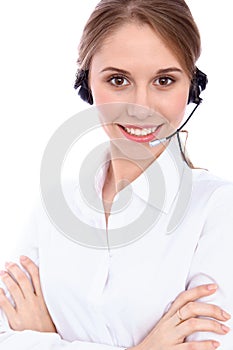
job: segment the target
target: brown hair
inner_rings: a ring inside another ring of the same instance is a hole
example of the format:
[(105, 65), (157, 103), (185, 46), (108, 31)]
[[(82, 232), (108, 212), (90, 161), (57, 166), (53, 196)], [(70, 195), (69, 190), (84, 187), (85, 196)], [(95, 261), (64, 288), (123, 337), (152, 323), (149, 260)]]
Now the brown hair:
[(97, 50), (99, 50), (104, 40), (121, 26), (125, 23), (135, 21), (142, 24), (148, 24), (160, 35), (162, 39), (174, 52), (181, 64), (183, 68), (191, 79), (195, 69), (195, 63), (199, 56), (201, 49), (199, 32), (188, 6), (184, 0), (101, 0), (91, 15), (84, 28), (79, 47), (79, 53), (78, 64), (80, 69), (88, 70), (93, 56)]

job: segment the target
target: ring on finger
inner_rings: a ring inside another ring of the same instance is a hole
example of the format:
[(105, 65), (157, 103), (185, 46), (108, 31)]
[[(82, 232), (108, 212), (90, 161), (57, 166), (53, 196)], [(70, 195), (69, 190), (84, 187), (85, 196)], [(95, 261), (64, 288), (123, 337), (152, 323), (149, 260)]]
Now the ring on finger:
[(180, 322), (183, 322), (184, 320), (181, 315), (180, 310), (179, 308), (176, 313), (178, 318), (179, 318)]

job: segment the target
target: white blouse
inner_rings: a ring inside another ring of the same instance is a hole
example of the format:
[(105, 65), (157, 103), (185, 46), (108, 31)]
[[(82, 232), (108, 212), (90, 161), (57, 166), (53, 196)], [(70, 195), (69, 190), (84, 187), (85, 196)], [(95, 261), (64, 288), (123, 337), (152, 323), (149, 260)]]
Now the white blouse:
[[(107, 242), (107, 247), (90, 245), (78, 242), (76, 238), (61, 233), (58, 227), (53, 224), (39, 200), (31, 216), (18, 254), (28, 255), (39, 267), (42, 288), (47, 306), (59, 334), (37, 332), (28, 330), (17, 332), (11, 330), (4, 314), (0, 311), (0, 350), (7, 350), (37, 350), (74, 350), (119, 350), (136, 345), (143, 340), (163, 315), (180, 292), (198, 285), (215, 282), (219, 287), (216, 293), (209, 297), (203, 298), (203, 301), (219, 305), (233, 316), (233, 184), (214, 176), (207, 171), (199, 169), (191, 170), (182, 159), (176, 141), (172, 140), (168, 147), (150, 167), (131, 184), (128, 203), (119, 209), (119, 194), (114, 201), (106, 233), (104, 212), (90, 206), (80, 192), (79, 182), (75, 181), (64, 188), (64, 194), (72, 211), (83, 222), (105, 235), (101, 242)], [(215, 339), (221, 342), (220, 350), (233, 350), (233, 334), (231, 330), (226, 336), (205, 332), (196, 332), (187, 340), (200, 340)], [(86, 178), (91, 188), (89, 195), (101, 199), (101, 191), (106, 174), (108, 163), (104, 164), (94, 178)], [(103, 164), (106, 154), (99, 154), (98, 164)], [(229, 320), (226, 324), (232, 328), (233, 321)], [(80, 237), (85, 238), (85, 231)]]

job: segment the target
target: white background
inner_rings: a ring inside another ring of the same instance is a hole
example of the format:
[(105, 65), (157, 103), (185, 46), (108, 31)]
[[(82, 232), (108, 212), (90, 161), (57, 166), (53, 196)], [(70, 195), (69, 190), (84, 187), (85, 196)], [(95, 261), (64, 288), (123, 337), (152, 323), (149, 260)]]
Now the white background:
[[(67, 119), (88, 106), (78, 98), (73, 87), (76, 70), (77, 48), (82, 28), (97, 1), (62, 0), (0, 0), (0, 31), (1, 35), (0, 60), (0, 114), (1, 118), (0, 137), (1, 162), (0, 203), (0, 263), (6, 260), (10, 251), (15, 245), (21, 228), (29, 213), (33, 200), (39, 189), (39, 181), (40, 163), (44, 148), (54, 131)], [(202, 35), (202, 55), (197, 66), (208, 74), (209, 82), (207, 90), (203, 95), (204, 101), (189, 124), (188, 150), (193, 163), (197, 166), (208, 168), (212, 173), (233, 181), (232, 151), (233, 140), (232, 131), (232, 103), (233, 95), (232, 91), (233, 73), (232, 64), (233, 60), (232, 35), (233, 30), (231, 4), (231, 0), (187, 0)]]

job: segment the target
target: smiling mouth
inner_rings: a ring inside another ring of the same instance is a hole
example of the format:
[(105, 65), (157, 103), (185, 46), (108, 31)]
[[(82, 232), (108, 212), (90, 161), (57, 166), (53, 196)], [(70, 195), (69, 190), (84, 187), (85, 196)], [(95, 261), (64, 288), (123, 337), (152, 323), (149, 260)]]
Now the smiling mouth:
[(126, 127), (122, 125), (118, 124), (122, 129), (130, 135), (139, 136), (137, 137), (145, 136), (149, 135), (155, 132), (161, 125), (153, 127), (154, 128), (146, 128)]

